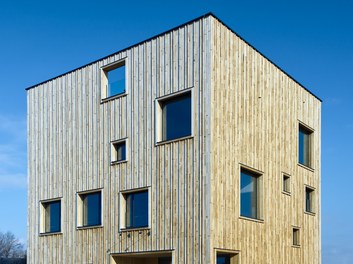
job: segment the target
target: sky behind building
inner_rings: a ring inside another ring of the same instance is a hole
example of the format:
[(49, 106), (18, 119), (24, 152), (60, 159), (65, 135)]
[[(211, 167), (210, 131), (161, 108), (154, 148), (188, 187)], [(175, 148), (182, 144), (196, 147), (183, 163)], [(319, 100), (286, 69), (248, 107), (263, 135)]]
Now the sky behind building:
[(100, 1), (96, 0), (28, 1), (1, 1), (0, 6), (0, 96), (2, 100), (0, 110), (0, 231), (11, 231), (22, 240), (26, 242), (27, 208), (26, 98), (25, 88), (61, 74), (115, 52), (193, 19), (208, 12), (212, 12), (231, 28), (299, 82), (323, 100), (322, 109), (322, 239), (323, 263), (332, 264), (353, 263), (353, 224), (350, 220), (353, 216), (352, 192), (353, 178), (353, 106), (352, 102), (353, 96), (353, 2), (348, 0), (324, 1), (311, 0), (285, 1), (274, 0), (264, 1), (185, 0), (173, 1)]

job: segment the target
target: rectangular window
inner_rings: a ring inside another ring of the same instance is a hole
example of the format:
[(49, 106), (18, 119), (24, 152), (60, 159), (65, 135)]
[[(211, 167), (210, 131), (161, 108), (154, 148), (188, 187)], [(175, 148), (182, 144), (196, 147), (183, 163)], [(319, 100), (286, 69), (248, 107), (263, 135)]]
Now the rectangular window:
[(79, 194), (78, 197), (78, 226), (81, 227), (85, 227), (101, 225), (101, 192), (89, 192), (91, 193), (87, 193)]
[(313, 203), (314, 190), (308, 187), (306, 187), (305, 190), (305, 211), (308, 212), (312, 213), (314, 212)]
[(293, 246), (300, 246), (300, 229), (298, 228), (293, 228)]
[(311, 167), (311, 144), (312, 131), (302, 125), (299, 125), (299, 137), (298, 141), (299, 143), (299, 147), (298, 151), (299, 151), (298, 155), (299, 163), (308, 167)]
[(103, 69), (102, 90), (102, 99), (124, 94), (126, 93), (126, 70), (125, 61), (120, 61), (122, 62), (117, 63), (112, 66), (107, 67)]
[(191, 92), (185, 92), (185, 93), (159, 100), (157, 112), (159, 113), (158, 126), (158, 134), (157, 141), (166, 141), (184, 137), (192, 135), (192, 107)]
[(148, 227), (148, 220), (149, 216), (148, 211), (148, 193), (147, 189), (142, 191), (131, 192), (123, 194), (123, 204), (122, 208), (126, 209), (124, 214), (126, 216), (123, 220), (123, 228), (137, 228)]
[(240, 201), (241, 211), (240, 209), (241, 216), (243, 216), (256, 219), (260, 218), (260, 184), (259, 178), (260, 180), (261, 175), (251, 171), (245, 169), (241, 169), (241, 177), (240, 181), (241, 187), (240, 193), (241, 193)]
[(112, 142), (111, 153), (111, 162), (114, 163), (124, 161), (126, 161), (126, 140), (120, 140), (122, 141)]
[(239, 253), (237, 252), (225, 251), (227, 252), (219, 251), (218, 251), (216, 255), (216, 264), (238, 264), (239, 262)]
[(290, 176), (285, 174), (283, 174), (283, 192), (288, 193), (290, 193)]
[(230, 256), (226, 254), (217, 254), (217, 264), (230, 264)]
[(60, 232), (61, 230), (61, 202), (62, 201), (58, 200), (57, 201), (43, 202), (42, 205), (42, 216), (41, 233), (51, 233)]

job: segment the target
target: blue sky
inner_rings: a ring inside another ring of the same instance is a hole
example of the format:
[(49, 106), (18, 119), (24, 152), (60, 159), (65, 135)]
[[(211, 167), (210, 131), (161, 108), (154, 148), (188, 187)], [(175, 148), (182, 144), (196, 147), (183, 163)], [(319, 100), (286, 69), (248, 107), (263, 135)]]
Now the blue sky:
[(217, 0), (141, 1), (94, 1), (86, 0), (36, 1), (19, 1), (1, 1), (0, 10), (0, 125), (0, 231), (12, 231), (25, 242), (26, 238), (26, 174), (26, 97), (25, 88), (112, 53), (211, 11), (249, 42), (306, 87), (323, 99), (322, 116), (322, 237), (323, 263), (333, 264), (353, 263), (353, 205), (352, 201), (353, 171), (353, 17), (353, 2), (348, 0), (322, 1), (313, 0), (281, 1), (229, 1)]

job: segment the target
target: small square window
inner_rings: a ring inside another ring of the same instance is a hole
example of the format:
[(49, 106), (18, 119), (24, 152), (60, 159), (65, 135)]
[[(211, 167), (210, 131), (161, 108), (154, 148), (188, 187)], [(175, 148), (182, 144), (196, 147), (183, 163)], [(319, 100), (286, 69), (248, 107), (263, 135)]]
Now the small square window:
[(148, 197), (148, 190), (144, 190), (142, 191), (130, 192), (122, 194), (122, 207), (121, 205), (122, 211), (121, 227), (126, 229), (148, 227), (149, 210)]
[(313, 213), (314, 211), (314, 202), (313, 204), (314, 190), (312, 188), (306, 187), (305, 190), (305, 211), (308, 212)]
[(311, 167), (312, 159), (311, 154), (312, 142), (312, 131), (302, 125), (299, 125), (299, 139), (298, 137), (299, 146), (298, 151), (299, 151), (298, 155), (299, 163), (308, 167)]
[(283, 192), (288, 193), (292, 192), (291, 191), (290, 188), (290, 176), (285, 174), (283, 174)]
[(293, 228), (293, 246), (300, 246), (300, 229), (298, 228)]
[(121, 140), (123, 141), (112, 142), (111, 153), (111, 162), (114, 163), (124, 161), (126, 161), (126, 140)]
[(241, 195), (240, 197), (241, 201), (240, 204), (241, 208), (240, 212), (241, 216), (257, 219), (259, 219), (261, 215), (260, 199), (260, 181), (261, 175), (252, 171), (241, 168), (241, 174), (240, 185), (241, 183), (240, 191)]
[(60, 232), (61, 230), (61, 203), (60, 199), (55, 201), (46, 202), (42, 202), (42, 216), (41, 229), (41, 233), (51, 233)]
[(125, 61), (122, 61), (112, 66), (107, 67), (103, 69), (102, 90), (102, 99), (107, 98), (126, 93), (126, 72)]
[(157, 142), (162, 141), (166, 141), (184, 137), (192, 135), (192, 121), (191, 92), (185, 92), (185, 93), (163, 99), (158, 100), (157, 111), (159, 115), (158, 121), (157, 136)]
[(85, 227), (96, 226), (101, 225), (101, 193), (100, 191), (98, 192), (92, 192), (80, 194), (78, 196), (78, 227)]

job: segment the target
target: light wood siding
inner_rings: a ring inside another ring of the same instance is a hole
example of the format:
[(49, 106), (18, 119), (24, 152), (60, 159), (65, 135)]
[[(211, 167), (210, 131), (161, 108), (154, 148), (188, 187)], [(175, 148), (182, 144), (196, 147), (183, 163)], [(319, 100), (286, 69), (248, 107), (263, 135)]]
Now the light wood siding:
[[(320, 170), (321, 102), (290, 78), (216, 19), (214, 17), (212, 31), (212, 96), (211, 173), (212, 192), (211, 199), (211, 248), (239, 250), (241, 262), (247, 264), (272, 263), (295, 264), (299, 263), (312, 264), (320, 263), (320, 235), (319, 231), (320, 219), (319, 203), (320, 191)], [(240, 218), (240, 169), (242, 164), (263, 172), (262, 179), (263, 223)], [(298, 165), (298, 128), (299, 120), (313, 129), (313, 171)], [(305, 184), (315, 187), (315, 215), (304, 214)], [(291, 196), (282, 193), (283, 185), (283, 172), (291, 175)], [(300, 248), (292, 247), (292, 226), (300, 227)]]
[[(28, 89), (28, 172), (29, 176), (28, 217), (28, 263), (38, 264), (63, 263), (142, 263), (141, 259), (126, 258), (126, 254), (139, 252), (149, 257), (144, 263), (155, 262), (160, 254), (172, 254), (174, 263), (215, 263), (217, 252), (238, 252), (241, 264), (264, 263), (320, 264), (320, 166), (321, 108), (320, 101), (233, 33), (211, 14), (191, 22), (95, 62)], [(186, 90), (192, 92), (192, 137), (156, 145), (156, 99)], [(246, 166), (262, 172), (263, 223), (240, 218), (240, 166)], [(122, 191), (149, 189), (149, 228), (128, 231), (120, 229)], [(102, 190), (102, 227), (77, 229), (77, 192)], [(102, 67), (125, 59), (127, 94), (112, 99), (101, 100)], [(62, 217), (61, 234), (40, 235), (40, 201), (61, 198)], [(298, 165), (298, 129), (300, 121), (313, 129), (313, 170)], [(111, 165), (111, 141), (127, 138), (127, 162)], [(315, 189), (315, 215), (305, 213), (305, 184)], [(291, 176), (291, 195), (282, 194), (282, 172)], [(300, 248), (292, 247), (292, 226), (300, 227)]]
[[(210, 89), (210, 65), (204, 62), (210, 60), (210, 17), (205, 17), (94, 63), (51, 80), (28, 90), (28, 128), (29, 218), (28, 263), (108, 263), (111, 254), (131, 252), (173, 250), (174, 263), (208, 263), (207, 239), (209, 218), (204, 216), (208, 211), (204, 191), (209, 163), (204, 149), (209, 148), (205, 135), (210, 133), (206, 117), (210, 100), (204, 88)], [(191, 138), (155, 146), (155, 98), (192, 88), (193, 134)], [(121, 191), (148, 187), (150, 194), (150, 229), (119, 232), (119, 195)], [(76, 224), (77, 192), (102, 189), (103, 218), (102, 227), (77, 230)], [(127, 80), (127, 95), (101, 103), (101, 67), (126, 58)], [(39, 235), (39, 215), (40, 201), (61, 197), (62, 215), (62, 233), (53, 235)], [(128, 162), (110, 166), (110, 141), (128, 137)]]

